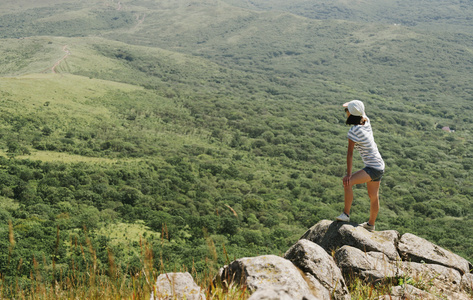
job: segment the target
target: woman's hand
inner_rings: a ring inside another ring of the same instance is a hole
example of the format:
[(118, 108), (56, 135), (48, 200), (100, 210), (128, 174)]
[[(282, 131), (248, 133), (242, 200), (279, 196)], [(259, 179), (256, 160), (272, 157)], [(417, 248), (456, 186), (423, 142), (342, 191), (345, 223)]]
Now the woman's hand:
[(343, 185), (344, 187), (348, 187), (350, 183), (351, 175), (345, 175), (347, 176), (343, 177)]

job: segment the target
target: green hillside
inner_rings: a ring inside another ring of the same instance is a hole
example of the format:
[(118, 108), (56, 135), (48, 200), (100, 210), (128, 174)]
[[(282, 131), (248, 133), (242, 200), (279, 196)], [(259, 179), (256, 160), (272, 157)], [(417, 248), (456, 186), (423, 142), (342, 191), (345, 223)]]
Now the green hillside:
[[(66, 277), (79, 271), (85, 275), (92, 264), (104, 274), (111, 268), (110, 254), (124, 274), (137, 273), (145, 264), (140, 258), (141, 235), (155, 254), (154, 268), (172, 270), (186, 268), (200, 275), (225, 263), (232, 258), (267, 253), (282, 254), (312, 225), (322, 219), (333, 219), (343, 209), (343, 187), (341, 181), (345, 171), (347, 125), (341, 104), (351, 99), (363, 99), (387, 168), (381, 186), (381, 208), (377, 223), (378, 230), (392, 229), (420, 235), (472, 261), (473, 179), (471, 175), (473, 156), (471, 106), (473, 99), (473, 49), (469, 14), (473, 6), (465, 1), (449, 1), (426, 8), (422, 1), (409, 2), (409, 7), (391, 1), (381, 15), (381, 3), (370, 1), (295, 1), (291, 6), (283, 1), (175, 1), (55, 1), (10, 1), (0, 4), (0, 234), (0, 271), (7, 283), (18, 281), (26, 289), (35, 282), (29, 275), (40, 270), (43, 278), (55, 277), (52, 264)], [(365, 186), (356, 187), (352, 218), (355, 222), (366, 222), (370, 208)], [(354, 165), (362, 167), (361, 159), (357, 158)], [(42, 259), (35, 266), (32, 257)], [(448, 125), (454, 132), (441, 130)]]
[(354, 1), (338, 0), (333, 1), (323, 0), (316, 1), (298, 0), (289, 2), (281, 0), (268, 1), (260, 0), (251, 1), (233, 0), (224, 0), (228, 3), (240, 7), (257, 10), (263, 10), (286, 11), (309, 18), (316, 19), (339, 19), (350, 20), (360, 22), (373, 22), (389, 24), (399, 24), (427, 30), (458, 31), (471, 32), (472, 21), (471, 23), (472, 8), (471, 4), (466, 1), (443, 1), (437, 0), (428, 2), (417, 0), (406, 2), (383, 0)]

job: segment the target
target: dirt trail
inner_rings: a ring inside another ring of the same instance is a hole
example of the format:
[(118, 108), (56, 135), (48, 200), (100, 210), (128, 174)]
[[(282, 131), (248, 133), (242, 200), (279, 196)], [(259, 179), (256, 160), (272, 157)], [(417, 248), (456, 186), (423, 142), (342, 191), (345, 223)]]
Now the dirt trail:
[(136, 14), (136, 16), (137, 24), (133, 27), (135, 28), (142, 24), (144, 22), (146, 15), (147, 14), (143, 13), (142, 18), (140, 14)]
[(67, 45), (64, 45), (63, 48), (63, 50), (66, 54), (53, 65), (51, 69), (52, 73), (57, 74), (56, 69), (59, 65), (62, 62), (71, 54), (70, 50), (67, 47)]

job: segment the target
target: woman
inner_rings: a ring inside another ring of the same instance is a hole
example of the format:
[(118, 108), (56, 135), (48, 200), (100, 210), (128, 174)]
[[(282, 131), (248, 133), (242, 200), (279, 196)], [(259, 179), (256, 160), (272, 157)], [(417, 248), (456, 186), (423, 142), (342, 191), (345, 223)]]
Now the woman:
[[(367, 183), (368, 195), (370, 199), (370, 216), (368, 222), (359, 225), (370, 231), (375, 231), (375, 223), (379, 209), (379, 192), (380, 182), (384, 172), (385, 165), (374, 140), (370, 121), (366, 115), (363, 102), (359, 100), (354, 100), (344, 104), (345, 109), (347, 116), (346, 124), (353, 125), (350, 129), (348, 133), (347, 170), (347, 174), (343, 179), (345, 207), (343, 213), (335, 220), (348, 222), (350, 219), (349, 215), (353, 199), (353, 185)], [(358, 150), (366, 167), (352, 174), (353, 148)]]

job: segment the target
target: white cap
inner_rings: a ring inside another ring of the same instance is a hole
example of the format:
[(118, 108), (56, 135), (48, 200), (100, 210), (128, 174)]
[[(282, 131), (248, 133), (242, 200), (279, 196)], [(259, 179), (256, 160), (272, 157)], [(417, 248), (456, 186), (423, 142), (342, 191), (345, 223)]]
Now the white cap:
[(365, 112), (365, 110), (363, 102), (359, 100), (353, 100), (344, 104), (343, 103), (343, 107), (347, 107), (351, 115), (358, 116), (366, 117)]

